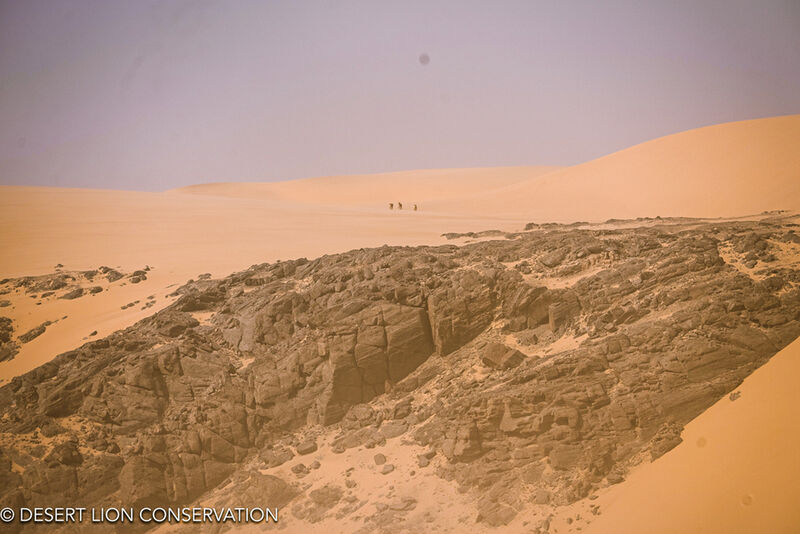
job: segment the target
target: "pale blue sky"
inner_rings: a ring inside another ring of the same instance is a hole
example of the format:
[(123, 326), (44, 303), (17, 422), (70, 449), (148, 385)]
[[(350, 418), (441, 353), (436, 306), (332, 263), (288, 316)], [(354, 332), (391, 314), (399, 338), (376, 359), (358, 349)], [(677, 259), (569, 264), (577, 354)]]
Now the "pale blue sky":
[[(160, 190), (198, 182), (267, 180), (422, 168), (577, 163), (662, 135), (714, 123), (800, 112), (800, 1), (766, 1), (438, 1), (218, 1), (0, 0), (0, 183)], [(418, 60), (423, 52), (431, 58), (426, 66)]]

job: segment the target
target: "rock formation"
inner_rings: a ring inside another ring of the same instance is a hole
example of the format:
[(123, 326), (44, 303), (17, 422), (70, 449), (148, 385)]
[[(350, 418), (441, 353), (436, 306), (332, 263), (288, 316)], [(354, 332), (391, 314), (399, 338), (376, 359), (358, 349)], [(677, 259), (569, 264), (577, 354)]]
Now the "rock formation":
[[(180, 287), (176, 303), (129, 328), (66, 353), (0, 388), (0, 502), (31, 506), (169, 505), (193, 502), (202, 495), (231, 496), (229, 482), (268, 487), (307, 521), (350, 510), (354, 489), (322, 486), (308, 490), (258, 471), (284, 464), (294, 453), (311, 454), (318, 442), (296, 437), (312, 427), (336, 433), (334, 453), (402, 437), (432, 453), (419, 456), (420, 470), (437, 457), (435, 474), (476, 492), (477, 520), (488, 526), (506, 524), (529, 504), (569, 504), (605, 484), (621, 481), (633, 461), (661, 456), (680, 441), (680, 429), (800, 334), (800, 248), (793, 223), (780, 218), (752, 222), (661, 221), (632, 228), (605, 229), (550, 225), (463, 246), (384, 247), (256, 266), (220, 280), (202, 279)], [(385, 513), (400, 514), (414, 505), (399, 504)]]

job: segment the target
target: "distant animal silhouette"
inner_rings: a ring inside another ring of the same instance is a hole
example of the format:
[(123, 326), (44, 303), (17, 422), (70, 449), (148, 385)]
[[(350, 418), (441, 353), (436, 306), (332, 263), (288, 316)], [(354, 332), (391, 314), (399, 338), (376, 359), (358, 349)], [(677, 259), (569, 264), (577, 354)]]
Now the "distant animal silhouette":
[(401, 210), (403, 209), (402, 204), (401, 202), (398, 202), (398, 209)]
[(389, 203), (389, 209), (392, 210), (394, 209), (394, 205), (393, 203)]
[(418, 209), (417, 205), (415, 204), (414, 203), (413, 210), (415, 211), (419, 210)]

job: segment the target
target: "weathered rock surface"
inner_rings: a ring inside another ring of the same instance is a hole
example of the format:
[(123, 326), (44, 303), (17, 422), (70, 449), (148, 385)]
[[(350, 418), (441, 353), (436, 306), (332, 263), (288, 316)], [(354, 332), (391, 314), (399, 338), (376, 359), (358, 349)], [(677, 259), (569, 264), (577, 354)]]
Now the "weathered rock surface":
[(47, 327), (51, 324), (50, 321), (46, 321), (24, 333), (18, 336), (19, 342), (23, 343), (27, 343), (38, 337), (45, 332)]
[(13, 340), (13, 336), (14, 328), (12, 319), (5, 317), (0, 317), (0, 362), (12, 359), (18, 353), (18, 345)]
[[(107, 282), (111, 283), (123, 278), (123, 274), (113, 269), (106, 267), (101, 267), (95, 270), (79, 271), (72, 271), (64, 270), (62, 266), (57, 266), (55, 272), (48, 274), (36, 276), (27, 276), (0, 280), (0, 294), (5, 294), (14, 291), (20, 291), (30, 296), (42, 299), (50, 297), (68, 300), (73, 300), (88, 294), (94, 294), (103, 291), (103, 287), (96, 284), (90, 287), (86, 287), (102, 275), (106, 278)], [(139, 281), (146, 279), (146, 274), (145, 270), (139, 270), (128, 277), (133, 283), (133, 278), (138, 274)]]
[(488, 344), (483, 350), (482, 362), (488, 366), (499, 369), (507, 369), (518, 366), (525, 359), (525, 355), (516, 349), (513, 349), (502, 344), (493, 342)]

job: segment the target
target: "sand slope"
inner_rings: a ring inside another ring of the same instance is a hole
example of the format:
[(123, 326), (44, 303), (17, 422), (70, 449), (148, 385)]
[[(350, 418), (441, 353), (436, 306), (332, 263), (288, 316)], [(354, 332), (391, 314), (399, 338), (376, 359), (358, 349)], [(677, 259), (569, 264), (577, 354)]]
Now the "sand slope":
[(540, 222), (571, 222), (577, 220), (600, 221), (610, 218), (626, 218), (664, 216), (726, 217), (779, 209), (800, 209), (800, 114), (782, 117), (728, 123), (675, 134), (644, 143), (592, 161), (490, 191), (469, 203), (459, 200), (438, 202), (427, 208), (441, 211), (515, 214)]
[(689, 424), (682, 434), (684, 442), (655, 462), (644, 466), (596, 501), (604, 512), (584, 532), (595, 534), (675, 533), (742, 534), (765, 532), (773, 534), (795, 534), (800, 528), (800, 509), (797, 505), (797, 490), (800, 477), (800, 430), (796, 423), (800, 418), (800, 390), (796, 386), (800, 371), (800, 340), (796, 340), (747, 378), (738, 389), (742, 396), (733, 402), (726, 396)]

